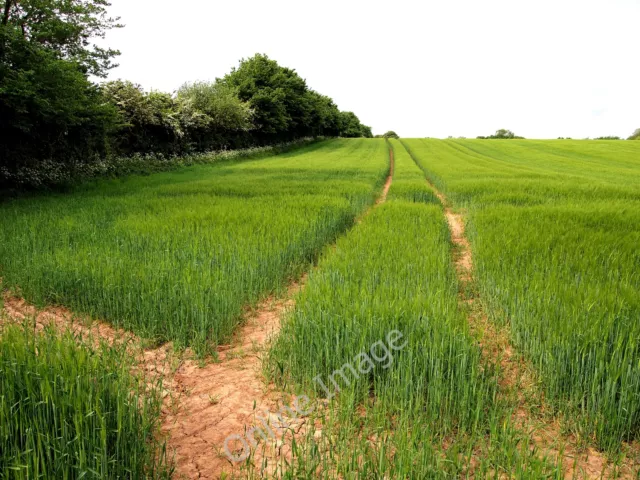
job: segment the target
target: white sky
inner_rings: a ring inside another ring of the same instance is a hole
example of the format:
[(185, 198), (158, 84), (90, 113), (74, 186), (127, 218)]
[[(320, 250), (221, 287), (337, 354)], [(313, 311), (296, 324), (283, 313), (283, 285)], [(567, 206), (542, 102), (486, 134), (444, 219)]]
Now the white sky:
[(374, 1), (356, 0), (326, 0), (319, 2), (300, 0), (112, 0), (111, 13), (122, 17), (125, 28), (108, 34), (106, 44), (122, 51), (119, 67), (111, 72), (110, 79), (122, 78), (139, 83), (145, 88), (173, 91), (186, 81), (211, 80), (224, 75), (244, 57), (264, 52), (282, 65), (296, 69), (310, 87), (334, 99), (341, 110), (352, 110), (378, 134), (392, 128), (404, 137), (474, 136), (492, 134), (497, 128), (507, 128), (528, 138), (583, 137), (608, 135), (629, 136), (640, 124), (640, 0), (475, 0)]

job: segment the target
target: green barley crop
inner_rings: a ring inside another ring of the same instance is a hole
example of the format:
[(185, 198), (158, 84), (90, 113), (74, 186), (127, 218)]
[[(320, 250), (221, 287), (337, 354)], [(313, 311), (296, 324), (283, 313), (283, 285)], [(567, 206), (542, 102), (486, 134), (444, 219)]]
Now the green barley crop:
[[(295, 311), (285, 323), (271, 352), (270, 365), (275, 378), (282, 384), (293, 382), (302, 391), (327, 396), (317, 376), (333, 394), (332, 374), (394, 330), (402, 332), (407, 346), (394, 354), (393, 363), (386, 368), (379, 364), (367, 375), (356, 377), (347, 372), (349, 384), (341, 376), (334, 377), (341, 391), (332, 407), (332, 415), (339, 441), (332, 442), (334, 458), (320, 457), (326, 477), (335, 469), (336, 475), (349, 478), (357, 472), (364, 478), (403, 478), (402, 472), (418, 475), (443, 468), (447, 461), (438, 461), (439, 449), (437, 440), (460, 431), (469, 433), (484, 428), (495, 386), (491, 373), (482, 371), (479, 351), (469, 336), (465, 319), (457, 307), (457, 286), (451, 263), (448, 231), (439, 206), (396, 201), (390, 201), (377, 208), (344, 238), (339, 239), (335, 247), (310, 274), (306, 287), (299, 296)], [(384, 435), (383, 450), (377, 451), (360, 429), (365, 422), (367, 433)], [(361, 415), (353, 415), (361, 407)]]
[(640, 438), (640, 225), (640, 146), (629, 142), (565, 141), (458, 141), (411, 140), (404, 141), (434, 183), (444, 190), (455, 206), (467, 209), (478, 285), (495, 321), (509, 321), (515, 345), (524, 352), (539, 373), (546, 396), (559, 413), (565, 413), (570, 425), (586, 437), (593, 435), (601, 449), (618, 450), (621, 441)]
[(323, 141), (289, 153), (265, 158), (193, 167), (156, 175), (99, 182), (66, 195), (48, 195), (0, 204), (0, 275), (5, 285), (38, 305), (61, 304), (77, 312), (104, 319), (160, 342), (172, 340), (181, 345), (192, 345), (199, 353), (228, 340), (239, 322), (245, 307), (255, 304), (267, 294), (279, 291), (314, 261), (320, 249), (352, 224), (355, 218), (374, 198), (388, 171), (388, 155), (384, 140), (352, 140)]
[(457, 284), (450, 262), (448, 231), (440, 206), (391, 201), (376, 209), (355, 229), (337, 242), (335, 250), (320, 263), (318, 270), (310, 273), (306, 287), (300, 295), (293, 316), (285, 323), (272, 354), (276, 372), (286, 367), (287, 375), (305, 387), (322, 393), (322, 388), (311, 380), (318, 375), (325, 379), (347, 362), (395, 329), (401, 331), (409, 343), (388, 369), (378, 369), (369, 377), (361, 377), (352, 383), (356, 400), (363, 401), (372, 389), (379, 401), (385, 401), (399, 409), (418, 401), (430, 413), (428, 418), (444, 430), (456, 428), (474, 429), (492, 388), (480, 378), (479, 349), (473, 347), (467, 331), (466, 320), (457, 307)]
[[(518, 435), (509, 421), (507, 410), (496, 401), (497, 372), (482, 360), (481, 350), (469, 332), (465, 314), (459, 307), (457, 282), (451, 256), (450, 236), (442, 209), (417, 166), (399, 143), (392, 142), (396, 160), (394, 178), (387, 202), (376, 208), (322, 257), (317, 268), (309, 274), (307, 284), (270, 351), (266, 369), (271, 378), (294, 391), (331, 400), (329, 409), (317, 412), (307, 423), (314, 426), (293, 445), (294, 461), (279, 466), (279, 473), (285, 478), (452, 478), (469, 474), (482, 479), (500, 470), (522, 478), (558, 478), (558, 469), (532, 454), (526, 439)], [(370, 353), (371, 346), (395, 330), (402, 332), (405, 346), (392, 355), (394, 361), (378, 363), (367, 375), (344, 367), (362, 352)]]
[(130, 374), (131, 362), (124, 348), (101, 347), (96, 350), (78, 341), (69, 333), (62, 335), (51, 330), (36, 335), (30, 327), (10, 326), (3, 329), (0, 338), (0, 478), (4, 479), (157, 478), (168, 478), (170, 472), (162, 449), (155, 439), (161, 403), (156, 388), (149, 388)]
[(395, 139), (390, 139), (389, 142), (394, 154), (394, 159), (396, 167), (394, 173), (393, 182), (389, 191), (388, 199), (395, 199), (406, 200), (411, 202), (440, 203), (431, 187), (426, 183), (424, 173), (415, 163), (409, 154), (399, 141)]

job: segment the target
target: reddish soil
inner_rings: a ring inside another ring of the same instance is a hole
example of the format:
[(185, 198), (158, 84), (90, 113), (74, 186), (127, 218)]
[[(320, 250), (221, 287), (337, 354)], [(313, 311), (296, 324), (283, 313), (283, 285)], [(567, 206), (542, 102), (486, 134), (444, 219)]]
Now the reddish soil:
[(376, 201), (376, 206), (386, 201), (387, 196), (392, 183), (395, 165), (393, 151), (390, 147), (389, 149), (389, 153), (390, 167), (388, 176), (386, 180), (381, 194)]
[(45, 327), (52, 326), (63, 331), (69, 331), (84, 339), (91, 339), (96, 342), (105, 341), (110, 344), (137, 341), (135, 335), (120, 329), (115, 328), (107, 323), (95, 321), (89, 322), (84, 318), (75, 315), (67, 309), (60, 307), (50, 307), (40, 310), (20, 299), (4, 293), (4, 315), (0, 315), (0, 323), (21, 323), (26, 320), (32, 322), (36, 331), (42, 331)]
[(175, 372), (173, 379), (172, 394), (165, 405), (162, 429), (167, 435), (168, 449), (175, 452), (176, 473), (187, 478), (220, 478), (224, 472), (230, 475), (239, 473), (243, 463), (234, 464), (224, 452), (224, 443), (227, 436), (236, 434), (243, 436), (247, 428), (263, 425), (255, 417), (265, 411), (274, 412), (278, 411), (276, 389), (266, 384), (261, 371), (263, 356), (271, 338), (278, 332), (281, 319), (293, 305), (292, 297), (302, 288), (305, 280), (291, 285), (284, 299), (269, 298), (257, 307), (257, 311), (249, 316), (245, 325), (238, 330), (235, 342), (230, 346), (220, 348), (219, 362), (201, 366), (194, 360), (184, 361)]
[[(250, 427), (264, 427), (261, 418), (267, 417), (270, 425), (274, 425), (276, 429), (287, 428), (297, 433), (306, 432), (305, 420), (301, 418), (284, 426), (274, 415), (279, 410), (282, 397), (273, 385), (266, 385), (261, 370), (263, 357), (270, 341), (279, 331), (281, 318), (295, 305), (292, 298), (304, 285), (304, 279), (291, 285), (283, 299), (270, 298), (257, 307), (256, 311), (248, 317), (246, 324), (238, 330), (234, 345), (220, 349), (220, 363), (211, 363), (201, 367), (194, 361), (183, 362), (173, 376), (172, 390), (177, 393), (177, 398), (170, 397), (166, 402), (162, 430), (168, 434), (168, 449), (175, 451), (175, 463), (178, 476), (189, 478), (219, 478), (224, 474), (231, 476), (240, 474), (244, 464), (231, 462), (224, 449), (225, 439), (230, 435), (243, 435)], [(265, 461), (270, 465), (269, 469), (259, 473), (270, 473), (273, 466), (289, 453), (280, 449), (282, 443), (270, 441), (261, 448), (254, 450), (251, 463), (257, 471)], [(375, 205), (385, 202), (392, 181), (394, 166), (393, 152), (390, 148), (390, 171), (381, 194)]]
[(456, 267), (459, 279), (465, 282), (470, 282), (473, 266), (471, 251), (469, 243), (465, 235), (465, 227), (462, 215), (452, 212), (450, 208), (446, 207), (445, 214), (449, 227), (454, 245), (458, 248), (458, 252), (455, 258)]
[(257, 416), (267, 415), (269, 423), (277, 434), (272, 443), (252, 452), (252, 463), (257, 466), (266, 455), (272, 468), (282, 454), (288, 454), (276, 440), (281, 440), (286, 428), (298, 432), (304, 425), (305, 420), (300, 418), (283, 425), (277, 416), (282, 398), (273, 385), (267, 385), (261, 372), (263, 356), (270, 341), (279, 330), (281, 319), (293, 305), (293, 297), (304, 285), (304, 276), (300, 281), (292, 283), (282, 299), (268, 298), (247, 315), (244, 325), (239, 328), (231, 345), (220, 346), (218, 350), (219, 362), (203, 364), (191, 358), (189, 351), (177, 357), (171, 343), (152, 349), (143, 350), (141, 340), (132, 334), (98, 321), (89, 322), (60, 307), (51, 307), (40, 310), (15, 297), (5, 294), (4, 311), (0, 312), (0, 332), (3, 325), (32, 321), (36, 332), (49, 327), (72, 332), (81, 341), (89, 341), (95, 345), (102, 341), (112, 344), (130, 343), (140, 369), (150, 381), (162, 376), (164, 401), (161, 430), (166, 437), (169, 455), (174, 457), (175, 478), (192, 478), (213, 479), (241, 474), (242, 463), (234, 463), (229, 460), (223, 448), (226, 437), (234, 434), (243, 435), (248, 427), (263, 425)]

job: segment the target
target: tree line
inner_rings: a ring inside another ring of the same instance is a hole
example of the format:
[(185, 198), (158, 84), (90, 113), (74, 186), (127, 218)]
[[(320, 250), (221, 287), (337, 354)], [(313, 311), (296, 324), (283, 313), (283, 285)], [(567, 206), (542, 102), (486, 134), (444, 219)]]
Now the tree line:
[[(486, 136), (481, 136), (475, 137), (478, 139), (524, 139), (524, 137), (518, 136), (514, 134), (511, 130), (503, 129), (498, 129), (494, 135)], [(618, 136), (602, 136), (594, 138), (594, 140), (622, 140), (622, 138)], [(632, 135), (627, 140), (640, 140), (640, 129), (636, 129)], [(566, 139), (570, 140), (570, 137), (558, 137), (558, 139)]]
[(0, 188), (51, 185), (72, 179), (81, 167), (113, 157), (147, 155), (177, 156), (212, 150), (244, 148), (279, 144), (306, 137), (331, 136), (354, 137), (372, 137), (371, 129), (363, 124), (353, 112), (341, 112), (332, 99), (311, 89), (295, 70), (281, 66), (274, 60), (260, 54), (243, 60), (225, 76), (214, 81), (186, 83), (174, 93), (145, 91), (135, 83), (119, 80), (98, 84), (90, 80), (90, 76), (105, 79), (120, 52), (95, 46), (91, 40), (103, 37), (110, 29), (122, 27), (118, 18), (108, 17), (109, 0), (0, 0), (0, 164)]
[(485, 136), (481, 136), (475, 137), (478, 139), (525, 139), (521, 136), (518, 136), (510, 130), (506, 129), (499, 129), (493, 135)]

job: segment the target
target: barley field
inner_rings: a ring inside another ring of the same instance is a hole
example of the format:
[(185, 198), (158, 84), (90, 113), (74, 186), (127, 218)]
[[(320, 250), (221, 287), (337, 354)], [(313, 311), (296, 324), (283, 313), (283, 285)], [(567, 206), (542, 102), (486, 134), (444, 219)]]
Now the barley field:
[(568, 416), (574, 430), (586, 437), (593, 435), (601, 449), (616, 450), (622, 441), (636, 439), (640, 433), (640, 248), (640, 149), (632, 142), (580, 141), (518, 141), (508, 142), (405, 140), (405, 144), (429, 178), (445, 192), (454, 206), (467, 212), (469, 235), (474, 253), (477, 285), (494, 322), (509, 322), (515, 346), (522, 351), (538, 372), (547, 398), (559, 412)]
[[(0, 276), (5, 300), (19, 297), (40, 308), (54, 305), (133, 334), (144, 351), (170, 345), (179, 359), (164, 383), (150, 384), (124, 346), (87, 343), (68, 332), (35, 328), (29, 317), (18, 326), (3, 313), (0, 332), (0, 478), (181, 478), (160, 428), (166, 417), (178, 418), (180, 408), (170, 409), (175, 381), (188, 382), (190, 369), (180, 370), (192, 357), (200, 368), (213, 368), (229, 359), (223, 352), (247, 329), (247, 312), (282, 312), (276, 332), (242, 353), (244, 366), (273, 395), (305, 394), (315, 407), (298, 430), (278, 446), (289, 454), (267, 458), (268, 442), (254, 444), (251, 457), (225, 478), (554, 478), (638, 478), (640, 467), (640, 150), (639, 142), (551, 140), (332, 139), (309, 144), (284, 153), (181, 168), (174, 171), (95, 182), (64, 193), (29, 196), (0, 203)], [(205, 407), (225, 409), (224, 388), (242, 388), (231, 382), (212, 387)], [(290, 300), (287, 293), (294, 282), (301, 286)], [(219, 452), (210, 461), (226, 461)]]

